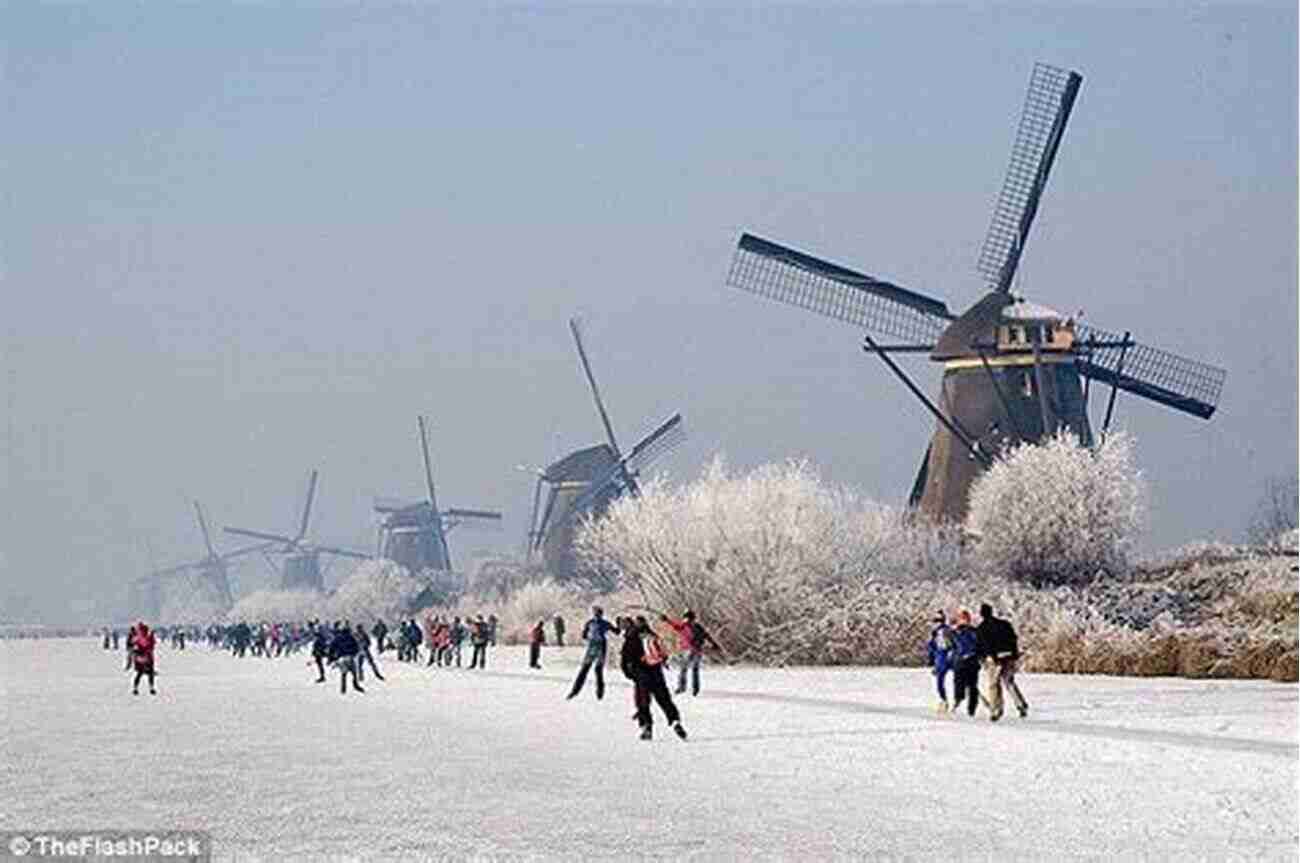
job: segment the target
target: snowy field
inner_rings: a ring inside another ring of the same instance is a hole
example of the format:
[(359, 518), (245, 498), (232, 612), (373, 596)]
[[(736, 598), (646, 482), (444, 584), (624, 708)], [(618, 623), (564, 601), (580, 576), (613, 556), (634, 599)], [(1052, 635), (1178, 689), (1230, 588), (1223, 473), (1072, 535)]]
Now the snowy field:
[(579, 699), (564, 700), (579, 650), (547, 650), (542, 671), (528, 671), (523, 647), (496, 649), (488, 673), (417, 668), (381, 660), (388, 682), (366, 681), (367, 694), (340, 696), (336, 678), (315, 686), (305, 658), (236, 660), (202, 646), (159, 650), (161, 695), (132, 697), (120, 654), (104, 652), (91, 640), (0, 642), (4, 784), (0, 791), (0, 829), (113, 828), (209, 829), (220, 859), (705, 859), (1124, 859), (1297, 859), (1297, 687), (1272, 683), (1022, 675), (1032, 714), (999, 722), (938, 717), (931, 710), (930, 676), (922, 669), (781, 670), (705, 667), (703, 695), (679, 698), (690, 740), (678, 741), (658, 716), (654, 742), (637, 740), (628, 688), (612, 666), (606, 699), (596, 702), (591, 681)]

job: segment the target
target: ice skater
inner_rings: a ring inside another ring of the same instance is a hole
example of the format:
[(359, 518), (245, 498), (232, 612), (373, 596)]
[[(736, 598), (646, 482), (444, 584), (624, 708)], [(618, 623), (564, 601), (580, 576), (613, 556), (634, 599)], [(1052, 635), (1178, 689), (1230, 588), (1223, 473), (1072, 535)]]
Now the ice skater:
[(700, 691), (700, 669), (705, 647), (710, 646), (721, 651), (721, 647), (697, 620), (694, 611), (688, 609), (680, 620), (675, 620), (664, 614), (660, 614), (660, 619), (674, 630), (681, 653), (678, 680), (675, 693), (682, 694), (686, 691), (688, 669), (691, 674), (692, 696), (698, 696)]
[(1015, 680), (1019, 656), (1018, 639), (1013, 626), (1008, 621), (994, 616), (994, 610), (988, 602), (980, 606), (981, 621), (977, 629), (978, 650), (988, 674), (988, 698), (991, 721), (999, 721), (1003, 712), (1003, 687), (1009, 690), (1019, 715), (1024, 718), (1028, 713), (1028, 705)]
[(318, 672), (316, 683), (325, 683), (326, 677), (324, 663), (329, 655), (330, 647), (330, 635), (322, 624), (316, 623), (312, 639), (312, 658)]
[(356, 660), (359, 650), (359, 646), (351, 630), (347, 625), (336, 624), (336, 630), (330, 642), (330, 656), (340, 670), (340, 694), (346, 694), (348, 677), (351, 676), (354, 691), (364, 693), (365, 691), (359, 684)]
[(669, 654), (658, 636), (643, 616), (637, 616), (633, 622), (623, 624), (630, 630), (625, 635), (620, 656), (620, 667), (626, 677), (632, 680), (634, 687), (633, 695), (637, 721), (640, 728), (640, 740), (653, 739), (653, 718), (650, 707), (651, 698), (657, 703), (677, 736), (683, 740), (687, 739), (687, 733), (681, 722), (680, 714), (669, 692), (663, 670)]
[(529, 667), (535, 669), (541, 669), (540, 661), (541, 649), (545, 644), (545, 621), (540, 618), (530, 632)]
[(978, 639), (976, 631), (972, 625), (970, 611), (963, 609), (958, 612), (957, 625), (953, 631), (954, 711), (960, 710), (962, 703), (966, 700), (968, 716), (974, 717), (979, 700), (978, 678), (979, 674)]
[(936, 712), (947, 713), (950, 708), (946, 691), (945, 680), (953, 663), (953, 633), (946, 621), (945, 613), (941, 609), (932, 620), (933, 625), (927, 645), (927, 663), (935, 677), (939, 701), (936, 705)]
[(619, 624), (611, 624), (603, 615), (603, 609), (599, 606), (592, 606), (592, 617), (583, 625), (582, 638), (587, 644), (582, 663), (567, 698), (572, 699), (580, 693), (584, 685), (588, 673), (594, 665), (596, 685), (595, 693), (598, 700), (603, 698), (605, 688), (603, 672), (607, 651), (607, 636), (608, 632), (620, 633)]
[(139, 622), (134, 628), (128, 644), (135, 671), (135, 678), (133, 684), (133, 695), (139, 695), (139, 684), (142, 677), (148, 677), (150, 694), (156, 695), (157, 691), (155, 687), (155, 656), (156, 638), (144, 622)]
[(471, 623), (471, 644), (472, 648), (471, 661), (469, 665), (470, 671), (479, 668), (486, 669), (487, 661), (487, 649), (489, 642), (489, 626), (481, 613)]
[(356, 626), (355, 639), (358, 643), (357, 666), (357, 676), (358, 680), (364, 679), (364, 669), (367, 662), (370, 666), (375, 677), (381, 681), (385, 679), (378, 669), (370, 649), (371, 639), (363, 624), (359, 623)]

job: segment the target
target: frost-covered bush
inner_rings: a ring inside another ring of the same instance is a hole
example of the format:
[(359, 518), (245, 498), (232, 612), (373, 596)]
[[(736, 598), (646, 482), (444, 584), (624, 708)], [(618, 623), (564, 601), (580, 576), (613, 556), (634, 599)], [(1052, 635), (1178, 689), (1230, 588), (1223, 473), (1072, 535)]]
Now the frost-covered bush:
[(976, 538), (977, 559), (986, 571), (1037, 584), (1078, 584), (1089, 580), (1101, 572), (1112, 574), (1126, 571), (1130, 551), (1146, 520), (1147, 510), (1144, 482), (1135, 464), (1133, 440), (1125, 434), (1112, 434), (1093, 450), (1083, 446), (1066, 431), (1041, 443), (1020, 445), (976, 479), (971, 489), (967, 528)]
[(285, 621), (301, 621), (311, 618), (321, 618), (325, 596), (317, 592), (304, 590), (261, 590), (241, 598), (226, 615), (225, 619), (230, 622)]
[(159, 622), (163, 624), (187, 624), (207, 622), (220, 617), (223, 610), (221, 600), (212, 582), (202, 577), (185, 577), (165, 582), (161, 593), (159, 615)]
[(425, 589), (425, 583), (411, 575), (407, 569), (390, 560), (368, 560), (361, 563), (324, 603), (320, 617), (368, 623), (381, 618), (389, 621), (409, 613), (410, 605)]
[(409, 614), (412, 603), (428, 587), (421, 579), (413, 577), (405, 568), (389, 560), (368, 560), (359, 564), (343, 583), (330, 595), (308, 590), (263, 590), (242, 598), (225, 616), (227, 621), (300, 621), (310, 619), (368, 622), (381, 618), (389, 621)]
[(844, 607), (866, 583), (932, 576), (956, 570), (958, 551), (952, 534), (913, 520), (904, 512), (868, 501), (850, 490), (827, 484), (806, 461), (766, 465), (742, 475), (730, 475), (721, 459), (716, 459), (697, 480), (675, 489), (659, 478), (643, 484), (640, 496), (619, 498), (602, 518), (586, 522), (577, 533), (575, 547), (581, 561), (591, 568), (619, 573), (623, 585), (639, 593), (647, 606), (681, 611), (691, 607), (712, 623), (734, 657), (770, 661), (777, 644), (816, 639), (829, 608)]

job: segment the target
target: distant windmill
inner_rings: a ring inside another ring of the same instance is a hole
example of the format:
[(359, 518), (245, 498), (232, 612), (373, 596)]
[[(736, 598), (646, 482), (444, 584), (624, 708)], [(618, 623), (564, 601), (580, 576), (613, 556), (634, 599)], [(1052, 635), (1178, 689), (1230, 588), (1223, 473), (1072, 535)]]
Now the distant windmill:
[(227, 526), (223, 529), (228, 533), (267, 541), (271, 543), (273, 552), (283, 556), (280, 570), (281, 590), (324, 590), (324, 581), (320, 563), (320, 555), (325, 554), (370, 560), (371, 555), (348, 549), (312, 543), (305, 540), (319, 472), (313, 469), (310, 477), (306, 501), (297, 534), (291, 537), (286, 535)]
[[(572, 578), (578, 569), (572, 546), (575, 531), (583, 517), (602, 515), (611, 502), (623, 493), (638, 494), (637, 476), (656, 460), (679, 444), (684, 437), (681, 413), (675, 414), (647, 435), (626, 454), (620, 450), (583, 344), (579, 322), (575, 317), (569, 321), (581, 363), (606, 434), (607, 442), (576, 451), (554, 463), (539, 473), (534, 495), (530, 534), (529, 555), (540, 550), (548, 570), (558, 578)], [(545, 507), (541, 508), (543, 485), (548, 486)]]
[[(1118, 389), (1207, 420), (1214, 413), (1226, 376), (1225, 370), (1136, 343), (1130, 337), (1084, 326), (1054, 310), (1013, 297), (1011, 286), (1082, 79), (1079, 74), (1038, 63), (1033, 71), (1007, 174), (978, 263), (988, 292), (965, 313), (955, 316), (943, 302), (745, 233), (741, 238), (728, 279), (732, 286), (866, 328), (865, 349), (876, 353), (936, 417), (937, 424), (913, 487), (911, 503), (933, 518), (960, 521), (966, 514), (970, 484), (1007, 443), (1040, 440), (1065, 427), (1087, 445), (1093, 440), (1087, 409), (1091, 380), (1112, 387), (1102, 430), (1108, 429)], [(888, 356), (892, 352), (924, 352), (945, 368), (937, 404), (926, 397)], [(905, 340), (903, 344), (879, 344), (872, 334)]]
[(495, 511), (455, 508), (438, 510), (425, 421), (423, 416), (417, 416), (427, 498), (411, 503), (378, 498), (373, 506), (381, 518), (379, 529), (379, 556), (396, 562), (415, 574), (425, 570), (452, 571), (453, 565), (446, 535), (459, 524), (482, 524), (500, 522), (503, 514)]
[(151, 620), (157, 620), (162, 609), (163, 597), (169, 586), (189, 578), (195, 579), (204, 593), (211, 598), (222, 613), (233, 605), (233, 593), (230, 586), (228, 571), (228, 562), (238, 557), (264, 550), (269, 546), (265, 543), (251, 546), (224, 553), (218, 553), (213, 544), (201, 504), (197, 500), (192, 502), (197, 521), (207, 554), (202, 559), (157, 570), (150, 574), (134, 580), (129, 588), (128, 605), (133, 614), (141, 614)]

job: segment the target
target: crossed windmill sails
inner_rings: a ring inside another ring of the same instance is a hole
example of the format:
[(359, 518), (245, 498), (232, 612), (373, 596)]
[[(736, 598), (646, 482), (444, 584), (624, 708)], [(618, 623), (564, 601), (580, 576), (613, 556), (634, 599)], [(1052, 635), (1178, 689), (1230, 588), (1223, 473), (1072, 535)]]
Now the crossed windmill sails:
[[(998, 449), (1010, 442), (1037, 440), (1066, 427), (1088, 443), (1092, 437), (1087, 405), (1092, 382), (1112, 389), (1105, 422), (1108, 426), (1116, 392), (1123, 391), (1206, 420), (1215, 412), (1226, 377), (1226, 370), (1135, 341), (1130, 333), (1091, 327), (1011, 296), (1011, 288), (1083, 77), (1077, 73), (1038, 63), (1032, 73), (1007, 172), (977, 264), (987, 292), (963, 314), (954, 314), (943, 301), (748, 233), (742, 234), (726, 281), (734, 287), (861, 327), (866, 332), (865, 345), (898, 374), (936, 417), (937, 428), (923, 458), (910, 501), (937, 518), (960, 520), (964, 515), (970, 482)], [(943, 383), (936, 400), (928, 399), (888, 357), (893, 352), (924, 352), (945, 365)]]

